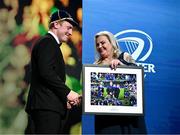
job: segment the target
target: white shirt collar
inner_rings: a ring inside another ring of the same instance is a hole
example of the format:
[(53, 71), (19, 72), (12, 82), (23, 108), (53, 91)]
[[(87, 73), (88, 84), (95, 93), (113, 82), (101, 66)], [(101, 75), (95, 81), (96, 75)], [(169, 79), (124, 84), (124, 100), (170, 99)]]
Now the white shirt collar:
[(58, 44), (60, 44), (60, 42), (58, 38), (53, 32), (49, 31), (47, 32), (52, 35), (55, 39)]

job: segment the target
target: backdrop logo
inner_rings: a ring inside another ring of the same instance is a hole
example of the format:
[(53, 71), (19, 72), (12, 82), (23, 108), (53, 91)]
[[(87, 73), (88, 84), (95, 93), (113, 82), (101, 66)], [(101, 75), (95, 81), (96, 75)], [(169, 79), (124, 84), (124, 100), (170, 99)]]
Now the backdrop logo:
[(140, 30), (132, 29), (128, 29), (130, 30), (126, 30), (118, 32), (115, 36), (117, 39), (120, 45), (120, 49), (121, 48), (131, 54), (132, 56), (136, 61), (138, 65), (142, 65), (144, 68), (144, 72), (149, 73), (156, 73), (154, 64), (145, 62), (151, 54), (151, 53), (153, 49), (153, 45), (152, 38), (146, 33)]

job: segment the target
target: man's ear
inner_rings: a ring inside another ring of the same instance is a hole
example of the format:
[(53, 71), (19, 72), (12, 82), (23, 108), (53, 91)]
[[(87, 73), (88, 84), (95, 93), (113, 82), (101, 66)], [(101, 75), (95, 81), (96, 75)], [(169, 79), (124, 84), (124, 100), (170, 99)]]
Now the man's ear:
[(57, 29), (58, 29), (60, 25), (59, 22), (54, 22), (54, 28)]

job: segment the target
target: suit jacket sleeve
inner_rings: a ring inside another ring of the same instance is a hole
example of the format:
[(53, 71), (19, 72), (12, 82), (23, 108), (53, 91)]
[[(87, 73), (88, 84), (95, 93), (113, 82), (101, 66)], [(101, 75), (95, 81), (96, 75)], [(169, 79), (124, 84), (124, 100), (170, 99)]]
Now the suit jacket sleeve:
[[(37, 63), (40, 75), (43, 80), (43, 81), (50, 89), (54, 91), (54, 93), (64, 101), (66, 101), (67, 97), (68, 93), (69, 95), (70, 90), (65, 84), (65, 83), (62, 79), (56, 72), (54, 68), (56, 68), (57, 65), (61, 63), (56, 63), (58, 62), (57, 59), (59, 59), (63, 60), (63, 57), (60, 57), (60, 59), (58, 54), (57, 56), (57, 49), (59, 49), (59, 45), (58, 47), (55, 43), (54, 45), (51, 40), (47, 39), (46, 39), (42, 41), (37, 54), (39, 55), (37, 56), (38, 60)], [(65, 68), (63, 63), (63, 65), (59, 65), (63, 68)], [(66, 70), (64, 69), (63, 69), (61, 70)]]

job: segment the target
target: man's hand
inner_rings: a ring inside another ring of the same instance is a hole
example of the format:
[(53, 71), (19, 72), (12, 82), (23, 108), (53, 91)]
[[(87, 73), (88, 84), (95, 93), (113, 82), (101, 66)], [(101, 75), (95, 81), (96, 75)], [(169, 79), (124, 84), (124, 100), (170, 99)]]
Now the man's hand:
[(80, 105), (82, 101), (82, 95), (79, 95), (78, 100), (79, 98), (79, 104), (75, 104), (75, 102), (73, 101), (68, 101), (67, 104), (67, 109), (70, 109), (68, 110), (72, 109), (72, 107), (76, 105)]
[(67, 109), (71, 109), (72, 107), (70, 103), (68, 101), (67, 103)]
[(67, 96), (68, 103), (71, 105), (79, 105), (80, 103), (80, 97), (79, 99), (80, 95), (79, 94), (71, 90), (69, 94)]

